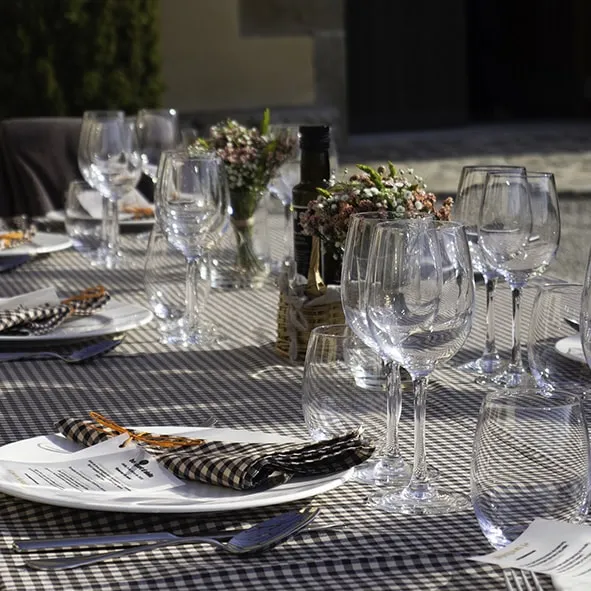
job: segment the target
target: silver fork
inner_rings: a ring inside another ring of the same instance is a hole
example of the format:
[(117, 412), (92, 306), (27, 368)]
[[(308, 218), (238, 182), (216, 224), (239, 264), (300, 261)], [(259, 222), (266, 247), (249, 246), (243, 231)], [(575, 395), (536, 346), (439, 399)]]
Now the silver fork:
[(516, 569), (505, 569), (503, 572), (507, 591), (544, 591), (544, 590), (535, 572)]

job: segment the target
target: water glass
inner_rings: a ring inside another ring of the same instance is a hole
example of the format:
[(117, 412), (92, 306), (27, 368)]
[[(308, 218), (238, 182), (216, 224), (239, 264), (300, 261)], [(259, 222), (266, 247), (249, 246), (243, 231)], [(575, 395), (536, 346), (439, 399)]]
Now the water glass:
[[(160, 342), (166, 344), (174, 344), (180, 340), (186, 331), (184, 326), (186, 310), (186, 298), (185, 285), (187, 266), (185, 258), (181, 252), (169, 243), (159, 224), (155, 222), (149, 237), (144, 266), (144, 289), (148, 305), (155, 315), (159, 332), (161, 336)], [(209, 266), (206, 258), (200, 261), (199, 278), (195, 286), (198, 291), (198, 299), (202, 314), (206, 314), (210, 288)], [(202, 319), (202, 328), (205, 329), (206, 320)], [(212, 332), (214, 327), (209, 327)]]
[(363, 427), (365, 434), (377, 441), (383, 438), (385, 427), (383, 417), (385, 401), (386, 375), (379, 356), (362, 342), (345, 324), (318, 326), (311, 331), (306, 354), (302, 387), (302, 404), (305, 423), (313, 440), (320, 440), (330, 438)]
[(66, 194), (65, 213), (65, 226), (67, 234), (71, 239), (75, 250), (82, 255), (92, 261), (95, 259), (101, 246), (102, 236), (102, 219), (103, 197), (100, 192), (93, 189), (86, 181), (76, 180), (70, 183)]
[(583, 288), (582, 284), (566, 284), (546, 285), (538, 287), (529, 324), (527, 351), (529, 366), (538, 386), (546, 390), (568, 391), (585, 397), (591, 390), (591, 372), (585, 360), (578, 328)]
[(516, 539), (536, 517), (578, 523), (586, 517), (589, 503), (589, 443), (587, 427), (580, 397), (566, 392), (547, 392), (537, 389), (497, 390), (487, 395), (482, 404), (474, 441), (471, 471), (471, 500), (481, 529), (492, 546), (498, 550)]

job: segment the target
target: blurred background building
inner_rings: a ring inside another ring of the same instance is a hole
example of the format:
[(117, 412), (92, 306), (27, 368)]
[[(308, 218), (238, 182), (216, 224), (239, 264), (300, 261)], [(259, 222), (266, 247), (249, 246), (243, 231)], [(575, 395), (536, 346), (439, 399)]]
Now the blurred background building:
[(581, 279), (588, 252), (586, 233), (591, 210), (591, 182), (591, 1), (579, 0), (0, 0), (2, 47), (0, 51), (0, 117), (79, 116), (87, 109), (122, 109), (131, 114), (144, 107), (176, 107), (183, 125), (202, 129), (230, 115), (245, 123), (258, 123), (265, 107), (271, 108), (273, 122), (333, 124), (341, 169), (360, 162), (375, 164), (390, 160), (402, 167), (415, 167), (437, 194), (453, 195), (462, 165), (476, 163), (512, 163), (555, 172), (561, 200), (563, 236), (556, 269), (564, 278)]
[(330, 121), (346, 134), (454, 127), (475, 123), (584, 118), (591, 115), (591, 3), (587, 0), (383, 0), (217, 0), (213, 2), (170, 0), (161, 3), (162, 62), (166, 102), (203, 120), (230, 111), (240, 114), (257, 113), (268, 104), (277, 117), (288, 119), (321, 119)]

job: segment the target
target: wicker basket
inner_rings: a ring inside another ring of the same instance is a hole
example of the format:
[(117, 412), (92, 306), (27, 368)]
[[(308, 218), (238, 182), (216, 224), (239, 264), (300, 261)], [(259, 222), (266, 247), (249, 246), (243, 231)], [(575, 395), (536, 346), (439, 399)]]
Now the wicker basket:
[[(297, 357), (291, 361), (303, 361), (305, 357), (310, 333), (315, 327), (328, 324), (345, 324), (345, 318), (340, 300), (328, 303), (309, 307), (303, 307), (302, 311), (308, 326), (305, 331), (297, 331)], [(277, 353), (286, 358), (290, 358), (290, 339), (287, 328), (287, 320), (288, 306), (284, 294), (280, 292), (277, 321), (277, 334), (276, 349)]]

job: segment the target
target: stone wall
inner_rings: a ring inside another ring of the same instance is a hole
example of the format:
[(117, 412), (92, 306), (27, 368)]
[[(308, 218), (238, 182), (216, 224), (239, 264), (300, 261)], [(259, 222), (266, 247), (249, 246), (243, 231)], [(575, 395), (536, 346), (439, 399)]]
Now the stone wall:
[(206, 2), (193, 0), (164, 0), (161, 5), (163, 73), (167, 88), (165, 96), (166, 106), (176, 107), (182, 115), (184, 125), (204, 127), (228, 115), (245, 122), (258, 121), (265, 107), (271, 107), (273, 122), (296, 123), (326, 122), (336, 127), (339, 137), (346, 136), (346, 73), (344, 17), (344, 0), (210, 0)]

